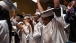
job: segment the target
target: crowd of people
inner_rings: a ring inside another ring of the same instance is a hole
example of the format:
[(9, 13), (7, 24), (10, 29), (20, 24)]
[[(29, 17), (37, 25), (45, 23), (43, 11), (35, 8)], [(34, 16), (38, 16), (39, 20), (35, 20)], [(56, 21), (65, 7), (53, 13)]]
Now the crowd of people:
[[(19, 11), (13, 4), (11, 1), (12, 0), (2, 0), (4, 1), (0, 1), (0, 6), (1, 4), (0, 9), (0, 43), (65, 43), (69, 42), (73, 43), (71, 42), (76, 42), (76, 36), (75, 38), (76, 34), (76, 0), (73, 0), (69, 2), (67, 6), (60, 4), (60, 1), (58, 0), (54, 0), (54, 6), (52, 7), (50, 6), (49, 5), (45, 11), (41, 5), (40, 0), (37, 0), (37, 4), (36, 2), (38, 8), (34, 14), (34, 15), (29, 14), (25, 14), (23, 11), (21, 16), (21, 14), (17, 14), (16, 15), (15, 10)], [(10, 10), (12, 10), (13, 12), (13, 16), (10, 18), (9, 14), (11, 14)], [(12, 9), (13, 7), (13, 10)], [(13, 36), (15, 37), (12, 37)]]

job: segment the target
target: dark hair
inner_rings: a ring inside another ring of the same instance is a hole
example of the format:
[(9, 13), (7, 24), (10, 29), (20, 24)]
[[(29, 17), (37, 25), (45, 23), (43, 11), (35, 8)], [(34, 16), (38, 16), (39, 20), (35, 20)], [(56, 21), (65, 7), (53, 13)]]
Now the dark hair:
[(54, 15), (52, 15), (50, 16), (45, 18), (53, 19), (54, 17)]
[(46, 17), (52, 19), (54, 18), (54, 15), (50, 15), (52, 16)]
[(23, 18), (23, 15), (19, 14), (16, 15), (19, 16), (21, 18)]

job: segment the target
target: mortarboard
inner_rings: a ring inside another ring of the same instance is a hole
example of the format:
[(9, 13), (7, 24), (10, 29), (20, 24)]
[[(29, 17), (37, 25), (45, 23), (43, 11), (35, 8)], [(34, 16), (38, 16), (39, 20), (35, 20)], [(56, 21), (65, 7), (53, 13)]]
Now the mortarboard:
[(17, 7), (17, 2), (12, 3)]
[(36, 11), (35, 15), (40, 15), (40, 13), (38, 9), (36, 9)]
[(31, 18), (31, 14), (26, 14), (25, 13), (24, 18)]
[(24, 16), (24, 18), (30, 18), (30, 16)]
[(18, 11), (17, 7), (15, 6), (11, 0), (3, 0), (5, 3), (13, 8)]
[(36, 12), (35, 15), (40, 15), (40, 12)]
[(8, 11), (10, 12), (12, 8), (18, 11), (19, 11), (16, 6), (15, 6), (11, 0), (2, 0), (1, 2), (0, 0), (0, 5)]
[(53, 8), (46, 10), (42, 12), (41, 13), (41, 17), (48, 17), (54, 15), (54, 14), (53, 10), (52, 12)]
[(24, 17), (20, 14), (18, 14), (17, 13), (16, 18), (22, 18)]

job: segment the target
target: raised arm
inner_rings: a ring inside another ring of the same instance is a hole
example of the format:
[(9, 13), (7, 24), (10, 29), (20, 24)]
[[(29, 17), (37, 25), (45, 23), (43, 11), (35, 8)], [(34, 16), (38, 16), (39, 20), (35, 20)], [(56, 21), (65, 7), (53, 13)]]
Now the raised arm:
[(69, 12), (71, 8), (72, 9), (74, 5), (74, 2), (70, 2), (72, 3), (69, 3), (67, 7), (66, 12)]
[(60, 5), (60, 0), (54, 0), (54, 8), (58, 8)]
[(60, 8), (61, 10), (60, 5), (60, 0), (54, 0), (54, 9), (55, 7), (54, 11), (56, 16), (59, 17), (61, 16), (61, 12)]
[(40, 12), (44, 11), (43, 10), (43, 9), (40, 3), (40, 0), (37, 0), (37, 6)]

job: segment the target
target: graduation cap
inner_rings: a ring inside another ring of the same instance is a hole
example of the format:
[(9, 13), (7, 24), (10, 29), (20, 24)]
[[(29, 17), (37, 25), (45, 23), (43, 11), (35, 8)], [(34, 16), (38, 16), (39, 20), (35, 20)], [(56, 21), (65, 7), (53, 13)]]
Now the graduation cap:
[(31, 14), (26, 14), (25, 13), (24, 18), (31, 18)]
[(53, 10), (52, 12), (53, 8), (46, 10), (42, 12), (41, 13), (41, 17), (47, 17), (55, 15), (54, 14)]
[(40, 13), (38, 9), (36, 9), (36, 11), (35, 15), (40, 15)]
[(17, 7), (17, 2), (12, 3)]
[(23, 18), (23, 15), (19, 14), (15, 15), (20, 18)]
[(36, 12), (35, 15), (40, 15), (40, 12)]
[(11, 0), (2, 0), (1, 2), (0, 0), (0, 5), (8, 11), (10, 12), (12, 8), (18, 11), (19, 11), (16, 6), (15, 6)]

